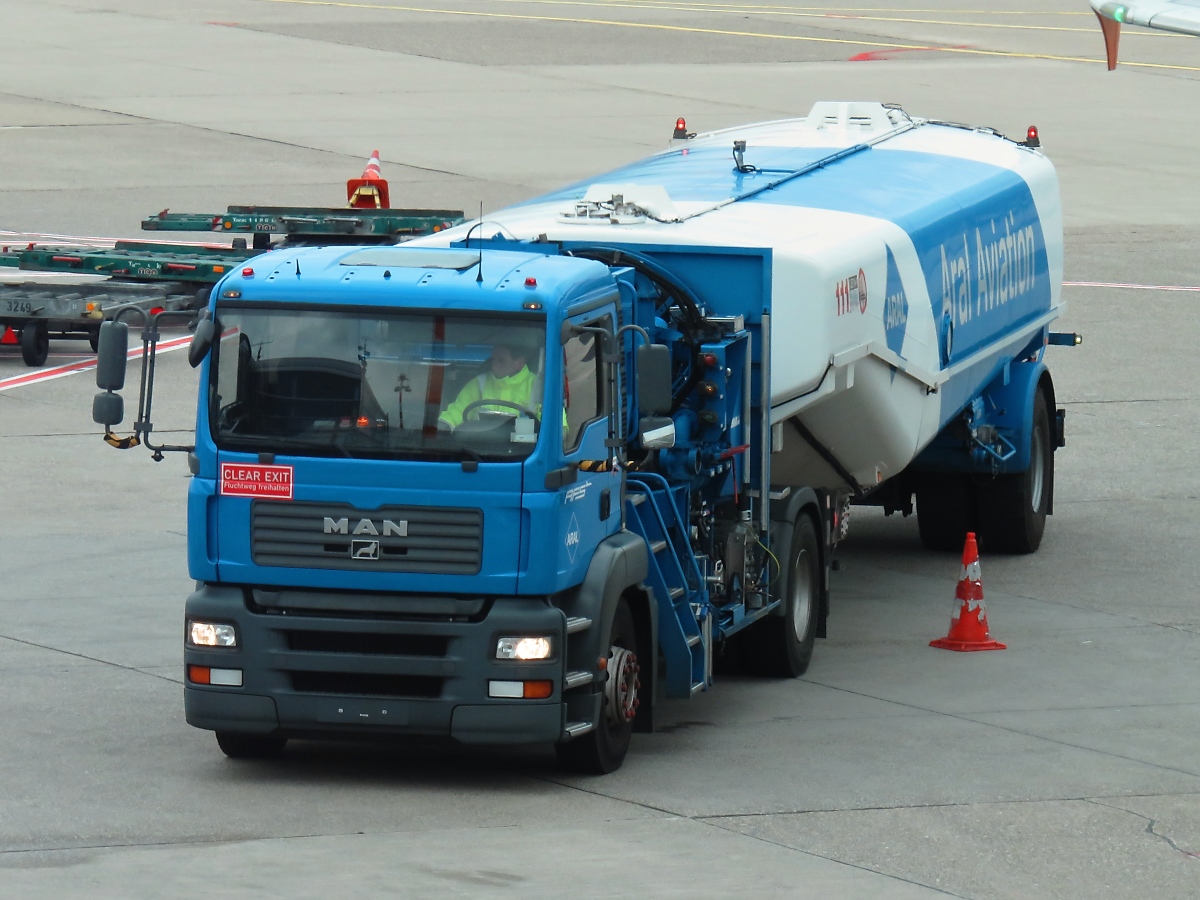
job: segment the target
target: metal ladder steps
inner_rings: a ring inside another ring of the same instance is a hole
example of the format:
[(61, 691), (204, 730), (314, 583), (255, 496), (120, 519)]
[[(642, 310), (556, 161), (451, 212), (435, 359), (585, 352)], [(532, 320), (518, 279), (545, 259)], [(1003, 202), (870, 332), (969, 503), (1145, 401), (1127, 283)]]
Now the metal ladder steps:
[(696, 633), (698, 634), (690, 635), (687, 639), (687, 644), (689, 648), (694, 647), (699, 644), (702, 638), (700, 634)]
[(596, 727), (594, 722), (568, 722), (563, 730), (567, 738), (574, 738), (590, 732)]
[(669, 546), (667, 540), (656, 540), (650, 542), (650, 550), (653, 555), (656, 555)]

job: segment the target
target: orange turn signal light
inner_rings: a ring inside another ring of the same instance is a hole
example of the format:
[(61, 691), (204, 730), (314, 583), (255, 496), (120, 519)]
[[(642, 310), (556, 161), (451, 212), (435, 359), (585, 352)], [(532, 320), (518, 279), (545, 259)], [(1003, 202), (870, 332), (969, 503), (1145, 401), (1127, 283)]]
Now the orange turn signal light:
[(551, 696), (553, 692), (553, 681), (547, 680), (523, 681), (523, 699), (545, 699)]
[(207, 685), (211, 683), (211, 671), (209, 667), (196, 665), (188, 665), (188, 680), (194, 683)]

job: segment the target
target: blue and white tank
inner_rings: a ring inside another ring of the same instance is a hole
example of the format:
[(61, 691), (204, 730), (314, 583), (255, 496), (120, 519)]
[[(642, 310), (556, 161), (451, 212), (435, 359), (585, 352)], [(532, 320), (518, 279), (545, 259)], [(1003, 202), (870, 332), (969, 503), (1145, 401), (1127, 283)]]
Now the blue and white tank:
[[(487, 216), (516, 238), (616, 244), (766, 248), (770, 251), (770, 296), (763, 310), (747, 310), (747, 322), (770, 312), (772, 422), (777, 424), (772, 480), (838, 488), (845, 483), (807, 444), (790, 433), (785, 421), (795, 416), (866, 487), (899, 473), (982, 388), (1062, 311), (1062, 218), (1057, 176), (1044, 154), (990, 131), (912, 118), (899, 109), (872, 103), (821, 102), (803, 119), (754, 124), (706, 134), (601, 177)], [(472, 222), (421, 242), (461, 241)], [(745, 142), (740, 165), (735, 163), (734, 142)]]

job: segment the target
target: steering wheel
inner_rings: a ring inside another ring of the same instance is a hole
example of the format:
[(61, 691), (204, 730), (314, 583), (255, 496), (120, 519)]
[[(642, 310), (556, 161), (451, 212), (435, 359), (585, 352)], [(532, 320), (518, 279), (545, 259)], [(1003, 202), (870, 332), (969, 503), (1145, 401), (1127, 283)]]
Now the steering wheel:
[[(464, 423), (470, 414), (484, 407), (493, 407), (498, 406), (511, 409), (532, 419), (538, 419), (537, 413), (528, 407), (512, 402), (501, 400), (480, 399), (472, 402), (463, 410), (462, 417)], [(474, 419), (480, 419), (477, 414)]]

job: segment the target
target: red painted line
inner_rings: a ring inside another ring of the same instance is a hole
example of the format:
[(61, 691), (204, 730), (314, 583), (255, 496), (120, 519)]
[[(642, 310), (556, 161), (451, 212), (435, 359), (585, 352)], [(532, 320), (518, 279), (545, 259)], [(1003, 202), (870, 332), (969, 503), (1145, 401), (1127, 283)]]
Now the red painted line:
[(896, 54), (911, 52), (942, 51), (949, 49), (957, 50), (968, 49), (966, 44), (957, 46), (951, 47), (934, 46), (886, 49), (863, 52), (849, 57), (849, 61), (884, 61)]
[[(0, 391), (34, 384), (94, 369), (97, 361), (92, 358), (29, 373), (0, 380)], [(191, 335), (158, 342), (157, 352), (162, 353), (180, 349), (190, 344)], [(142, 348), (135, 348), (127, 353), (128, 359), (139, 359), (143, 352)]]
[(1096, 287), (1105, 288), (1143, 290), (1186, 292), (1200, 292), (1200, 286), (1158, 285), (1123, 283), (1113, 283), (1082, 281), (1063, 281), (1064, 286)]

